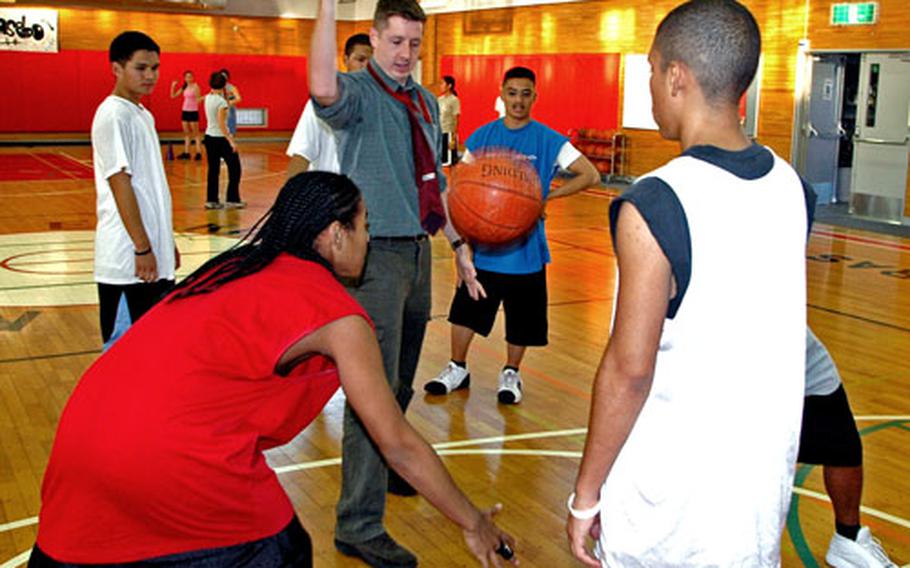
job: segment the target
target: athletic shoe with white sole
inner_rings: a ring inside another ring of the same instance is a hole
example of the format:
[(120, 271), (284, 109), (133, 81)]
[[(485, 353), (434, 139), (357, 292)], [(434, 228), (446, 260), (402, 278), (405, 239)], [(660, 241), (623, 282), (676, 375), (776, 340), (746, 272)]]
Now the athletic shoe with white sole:
[(497, 396), (500, 403), (507, 404), (518, 404), (522, 398), (522, 383), (520, 374), (516, 371), (512, 369), (503, 369), (499, 375), (499, 386)]
[(835, 568), (897, 568), (896, 564), (890, 559), (878, 540), (872, 536), (869, 527), (862, 527), (859, 531), (855, 541), (835, 533), (830, 543), (825, 559), (828, 564)]
[(470, 374), (465, 368), (461, 367), (453, 362), (449, 362), (445, 368), (434, 378), (427, 382), (424, 386), (424, 390), (430, 394), (439, 395), (446, 395), (456, 390), (470, 387)]

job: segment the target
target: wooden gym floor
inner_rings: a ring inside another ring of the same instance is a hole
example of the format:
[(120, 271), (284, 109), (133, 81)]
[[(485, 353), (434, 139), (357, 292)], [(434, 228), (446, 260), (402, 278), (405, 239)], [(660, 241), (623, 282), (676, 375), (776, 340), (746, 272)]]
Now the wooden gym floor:
[[(407, 416), (436, 448), (460, 485), (479, 505), (505, 504), (499, 522), (519, 538), (519, 553), (525, 567), (574, 567), (564, 539), (565, 497), (571, 490), (584, 439), (592, 378), (606, 341), (614, 289), (613, 257), (606, 210), (615, 193), (596, 188), (550, 205), (548, 229), (554, 262), (549, 268), (551, 345), (529, 351), (523, 366), (525, 398), (518, 407), (502, 407), (495, 400), (495, 382), (504, 352), (501, 320), (489, 339), (476, 339), (471, 354), (472, 388), (444, 398), (423, 397), (421, 385), (447, 362), (449, 341), (446, 315), (455, 280), (451, 253), (443, 239), (434, 239), (434, 306), (415, 383), (418, 392)], [(40, 501), (40, 485), (60, 411), (80, 375), (100, 353), (95, 286), (92, 280), (94, 203), (90, 147), (0, 148), (0, 378), (0, 568), (22, 565), (34, 540)], [(808, 250), (809, 317), (812, 327), (830, 349), (841, 370), (863, 436), (865, 455), (864, 524), (869, 524), (899, 566), (910, 562), (910, 289), (910, 240), (819, 224), (814, 227)], [(204, 162), (166, 162), (174, 203), (174, 222), (184, 261), (182, 276), (238, 238), (267, 209), (282, 182), (287, 161), (282, 143), (242, 143), (242, 197), (251, 205), (244, 211), (204, 211)], [(314, 541), (317, 567), (361, 566), (333, 549), (334, 505), (338, 495), (342, 400), (340, 393), (317, 420), (290, 444), (268, 455)], [(389, 532), (420, 556), (422, 566), (472, 566), (458, 530), (420, 498), (389, 497), (387, 515)], [(783, 544), (783, 566), (821, 566), (834, 523), (829, 503), (825, 500), (820, 468), (802, 468)]]

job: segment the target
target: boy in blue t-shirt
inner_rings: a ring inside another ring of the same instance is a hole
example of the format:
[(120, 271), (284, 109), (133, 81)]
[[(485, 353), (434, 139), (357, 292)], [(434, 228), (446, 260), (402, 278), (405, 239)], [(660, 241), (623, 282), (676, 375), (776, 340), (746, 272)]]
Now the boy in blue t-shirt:
[[(545, 266), (551, 260), (544, 230), (544, 222), (541, 218), (529, 235), (519, 242), (503, 247), (477, 247), (473, 252), (473, 261), (477, 272), (476, 281), (459, 283), (447, 320), (451, 323), (451, 360), (440, 374), (425, 384), (426, 392), (442, 395), (469, 386), (470, 376), (466, 364), (468, 350), (475, 333), (487, 336), (492, 328), (500, 303), (505, 306), (507, 351), (506, 363), (499, 375), (498, 399), (503, 404), (517, 404), (523, 396), (519, 366), (527, 346), (547, 345), (547, 295)], [(500, 96), (506, 106), (506, 116), (481, 127), (467, 139), (464, 160), (471, 161), (471, 153), (500, 149), (516, 153), (530, 161), (539, 175), (544, 201), (566, 196), (598, 183), (601, 178), (595, 167), (562, 135), (531, 118), (531, 109), (537, 97), (535, 72), (523, 67), (514, 67), (505, 73)], [(550, 183), (560, 167), (576, 175), (571, 180), (551, 190)], [(467, 245), (460, 239), (453, 242), (454, 249)]]

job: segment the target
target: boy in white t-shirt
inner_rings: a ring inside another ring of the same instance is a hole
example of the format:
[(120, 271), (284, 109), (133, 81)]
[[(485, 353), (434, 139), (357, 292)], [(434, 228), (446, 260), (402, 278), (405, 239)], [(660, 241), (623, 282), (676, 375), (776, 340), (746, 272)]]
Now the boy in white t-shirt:
[[(296, 127), (286, 152), (290, 159), (288, 167), (288, 179), (305, 171), (316, 170), (340, 173), (340, 167), (338, 162), (336, 138), (331, 128), (316, 116), (312, 101), (308, 99), (303, 112)], [(363, 32), (351, 36), (346, 40), (343, 61), (347, 72), (355, 72), (364, 69), (372, 56), (373, 51), (369, 36)]]
[(148, 36), (138, 31), (127, 31), (116, 37), (110, 45), (109, 58), (116, 81), (113, 93), (98, 106), (93, 120), (91, 132), (97, 201), (94, 277), (98, 285), (102, 340), (107, 342), (113, 331), (120, 297), (124, 294), (133, 323), (149, 309), (173, 286), (179, 259), (173, 236), (171, 199), (153, 116), (140, 102), (141, 97), (150, 94), (158, 81), (160, 47)]

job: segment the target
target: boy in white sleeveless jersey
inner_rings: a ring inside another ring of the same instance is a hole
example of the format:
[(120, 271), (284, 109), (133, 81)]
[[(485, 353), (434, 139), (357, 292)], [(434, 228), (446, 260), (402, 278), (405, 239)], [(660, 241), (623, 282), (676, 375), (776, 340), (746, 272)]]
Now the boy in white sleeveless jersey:
[[(804, 386), (806, 315), (805, 249), (808, 223), (805, 186), (792, 168), (768, 149), (750, 141), (739, 126), (738, 101), (754, 77), (760, 51), (760, 31), (750, 11), (734, 0), (694, 0), (673, 9), (659, 25), (650, 53), (652, 110), (663, 138), (679, 141), (682, 155), (647, 175), (610, 207), (619, 279), (612, 334), (595, 379), (588, 437), (574, 492), (569, 498), (568, 534), (573, 554), (588, 566), (777, 566), (780, 562), (780, 539), (791, 495), (798, 447)], [(597, 540), (596, 552), (587, 551), (585, 539), (591, 533)]]

